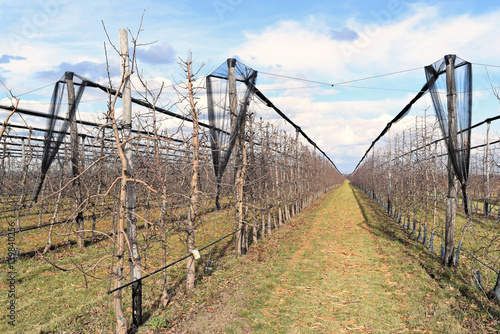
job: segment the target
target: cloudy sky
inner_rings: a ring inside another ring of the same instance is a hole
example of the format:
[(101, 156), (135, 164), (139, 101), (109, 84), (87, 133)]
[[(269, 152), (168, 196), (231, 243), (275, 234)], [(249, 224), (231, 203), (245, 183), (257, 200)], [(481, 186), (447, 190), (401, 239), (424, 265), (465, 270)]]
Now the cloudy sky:
[[(329, 156), (343, 172), (351, 172), (371, 142), (391, 119), (410, 101), (425, 83), (424, 66), (431, 64), (449, 54), (454, 54), (473, 63), (475, 97), (473, 123), (499, 114), (498, 103), (491, 92), (488, 74), (496, 86), (500, 81), (500, 44), (500, 5), (495, 1), (377, 1), (268, 1), (234, 0), (94, 1), (45, 0), (17, 2), (0, 0), (0, 80), (27, 104), (38, 105), (42, 111), (50, 97), (52, 86), (66, 71), (72, 71), (95, 81), (105, 82), (107, 76), (104, 42), (112, 55), (102, 21), (113, 43), (117, 43), (119, 28), (128, 28), (135, 35), (144, 16), (137, 57), (144, 77), (157, 82), (172, 83), (181, 71), (177, 63), (190, 49), (197, 62), (205, 64), (199, 75), (207, 75), (231, 56), (259, 72), (257, 86), (279, 108), (304, 130)], [(422, 111), (432, 103), (427, 96), (415, 108)], [(118, 73), (118, 63), (110, 56), (111, 74)], [(0, 100), (7, 97), (7, 91), (0, 88)]]

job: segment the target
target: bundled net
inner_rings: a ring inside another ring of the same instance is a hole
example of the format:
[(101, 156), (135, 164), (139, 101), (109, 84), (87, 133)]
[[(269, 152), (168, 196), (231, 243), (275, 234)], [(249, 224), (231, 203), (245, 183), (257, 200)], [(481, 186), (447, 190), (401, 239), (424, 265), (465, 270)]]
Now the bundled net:
[(210, 138), (214, 170), (217, 182), (217, 192), (216, 205), (220, 209), (219, 200), (220, 186), (223, 174), (227, 166), (236, 142), (236, 139), (242, 126), (245, 121), (250, 98), (253, 94), (257, 73), (258, 72), (237, 61), (236, 59), (230, 58), (210, 75), (206, 78), (208, 113), (210, 128)]
[[(75, 116), (76, 111), (86, 86), (86, 80), (76, 75), (72, 72), (66, 72), (62, 78), (55, 84), (49, 108), (49, 114), (44, 142), (43, 154), (42, 158), (40, 179), (35, 194), (32, 202), (36, 202), (41, 191), (47, 173), (68, 131), (70, 125)], [(66, 110), (65, 106), (68, 106)]]
[[(469, 173), (471, 135), (472, 88), (472, 67), (470, 63), (454, 55), (447, 55), (443, 59), (425, 67), (425, 71), (429, 89), (439, 124), (442, 132), (445, 139), (450, 161), (456, 176), (460, 183), (465, 201), (464, 209), (468, 216), (467, 196), (466, 190)], [(447, 66), (449, 71), (448, 80), (448, 90), (447, 87)], [(451, 117), (452, 113), (456, 113), (456, 118)], [(455, 105), (455, 111), (452, 110), (452, 105)], [(456, 95), (452, 92), (456, 90)]]

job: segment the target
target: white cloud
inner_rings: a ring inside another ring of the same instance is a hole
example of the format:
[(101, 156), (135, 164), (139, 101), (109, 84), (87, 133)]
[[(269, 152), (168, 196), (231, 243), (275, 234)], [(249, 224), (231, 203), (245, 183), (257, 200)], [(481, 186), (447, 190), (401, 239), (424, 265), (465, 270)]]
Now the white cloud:
[(452, 17), (444, 17), (438, 8), (420, 3), (411, 6), (413, 14), (400, 21), (387, 22), (379, 20), (374, 16), (372, 21), (362, 22), (352, 19), (347, 22), (347, 28), (359, 34), (358, 40), (340, 41), (333, 39), (327, 27), (317, 28), (308, 22), (281, 21), (259, 33), (249, 32), (245, 34), (246, 40), (230, 52), (236, 54), (245, 62), (259, 68), (270, 68), (287, 73), (308, 73), (317, 77), (320, 73), (324, 77), (353, 79), (361, 73), (369, 75), (427, 65), (450, 53), (454, 53), (467, 60), (478, 61), (486, 58), (490, 59), (500, 51), (500, 37), (496, 32), (500, 30), (500, 10), (476, 16), (466, 14)]
[[(344, 81), (428, 65), (451, 53), (472, 62), (498, 63), (494, 56), (500, 52), (500, 36), (495, 32), (500, 31), (500, 10), (478, 15), (443, 16), (440, 8), (419, 3), (410, 6), (411, 13), (402, 19), (379, 20), (374, 14), (373, 20), (362, 22), (354, 18), (346, 22), (347, 29), (360, 35), (358, 39), (336, 40), (332, 38), (331, 29), (326, 25), (312, 25), (310, 20), (299, 21), (281, 21), (259, 32), (247, 32), (243, 43), (231, 50), (231, 54), (237, 54), (244, 63), (259, 70), (290, 76), (300, 76), (307, 79), (332, 82)], [(414, 97), (416, 93), (394, 93), (381, 91), (377, 98), (373, 92), (360, 90), (358, 96), (355, 92), (337, 88), (331, 98), (318, 100), (318, 91), (328, 91), (320, 88), (315, 91), (291, 89), (305, 84), (304, 82), (273, 78), (264, 75), (258, 80), (267, 79), (266, 83), (258, 85), (265, 90), (281, 87), (286, 90), (274, 90), (271, 100), (297, 124), (334, 159), (349, 160), (351, 164), (364, 153), (366, 147), (395, 115)], [(395, 89), (411, 82), (418, 90), (425, 82), (423, 70), (401, 76), (388, 78), (385, 84)], [(362, 97), (370, 92), (370, 98)], [(347, 148), (341, 145), (352, 145)]]
[(318, 69), (322, 68), (328, 72), (330, 72), (339, 65), (334, 62), (342, 55), (340, 49), (335, 46), (339, 43), (331, 39), (328, 31), (318, 32), (302, 25), (298, 22), (290, 21), (283, 21), (274, 26), (268, 28), (260, 34), (250, 33), (245, 34), (246, 40), (244, 43), (230, 52), (237, 55), (245, 62), (260, 69), (277, 68), (284, 73), (292, 74), (297, 73), (317, 73)]
[[(159, 39), (159, 46), (171, 45), (175, 50), (185, 50), (191, 46), (199, 58), (199, 49), (203, 50), (202, 59), (207, 62), (222, 55), (236, 55), (247, 65), (261, 71), (333, 83), (428, 65), (452, 52), (469, 61), (494, 64), (498, 62), (495, 56), (500, 52), (500, 10), (478, 15), (465, 14), (456, 16), (445, 15), (444, 8), (418, 3), (408, 5), (406, 14), (388, 6), (359, 17), (348, 19), (333, 26), (325, 16), (304, 16), (304, 20), (284, 20), (258, 30), (248, 30), (242, 36), (239, 31), (221, 35), (223, 23), (216, 27), (205, 22), (187, 27), (185, 17), (170, 22), (169, 27), (164, 29), (164, 20), (152, 22), (145, 16), (145, 33), (141, 35), (141, 43)], [(353, 167), (366, 148), (384, 127), (414, 95), (413, 93), (323, 87), (305, 88), (317, 84), (270, 76), (260, 73), (257, 86), (279, 108), (288, 115), (337, 162), (344, 161), (346, 166)], [(100, 23), (101, 17), (91, 16), (96, 12), (102, 15), (112, 38), (116, 43), (116, 32), (124, 22), (133, 29), (138, 25), (140, 13), (116, 13), (110, 4), (91, 0), (91, 6), (82, 6), (80, 16), (90, 18), (82, 21), (72, 16), (79, 6), (66, 1), (55, 0), (60, 5), (51, 12), (41, 3), (23, 11), (5, 32), (18, 28), (18, 32), (25, 35), (19, 45), (19, 52), (3, 52), (14, 57), (25, 57), (2, 64), (1, 75), (16, 95), (50, 83), (33, 81), (34, 73), (56, 69), (63, 63), (79, 64), (88, 62), (100, 64), (104, 62), (103, 42), (107, 39)], [(398, 76), (389, 77), (381, 81), (370, 81), (370, 86), (417, 90), (425, 83), (423, 69)], [(167, 77), (165, 64), (156, 67), (144, 64), (145, 74), (152, 89), (158, 89), (163, 81), (168, 86), (173, 82), (159, 75)], [(43, 14), (51, 19), (45, 26), (41, 20), (30, 35), (26, 24), (41, 9)], [(158, 61), (165, 52), (175, 54), (169, 47), (145, 46), (146, 50), (157, 51), (152, 59)], [(479, 91), (474, 94), (482, 111), (485, 109), (486, 91)], [(111, 65), (118, 69), (116, 53), (107, 44)], [(162, 97), (163, 104), (177, 98), (170, 88)], [(51, 87), (37, 93), (43, 94), (48, 100), (52, 91)], [(8, 38), (0, 42), (4, 50), (10, 50)], [(83, 100), (94, 100), (94, 94), (89, 91)], [(84, 39), (73, 32), (85, 30)], [(481, 82), (481, 88), (489, 89), (489, 82)], [(80, 109), (85, 114), (89, 104), (84, 103)], [(268, 113), (273, 122), (277, 122), (274, 113)], [(46, 108), (46, 106), (32, 104), (33, 108)], [(133, 79), (133, 84), (140, 88), (140, 83)], [(182, 15), (176, 4), (176, 15)], [(219, 58), (213, 61), (218, 64), (223, 60)], [(110, 20), (116, 14), (118, 19)]]

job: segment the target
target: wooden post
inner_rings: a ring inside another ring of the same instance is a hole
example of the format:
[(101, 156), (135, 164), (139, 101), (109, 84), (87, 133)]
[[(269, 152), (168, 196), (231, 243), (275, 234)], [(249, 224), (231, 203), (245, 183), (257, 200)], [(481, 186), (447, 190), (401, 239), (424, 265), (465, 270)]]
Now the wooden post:
[[(260, 161), (259, 190), (260, 196), (259, 195), (260, 201), (260, 205), (261, 207), (265, 206), (266, 199), (265, 194), (265, 187), (266, 189), (264, 174), (265, 176), (265, 158), (264, 154), (265, 140), (263, 133), (263, 122), (261, 117), (259, 123), (260, 144), (261, 148)], [(260, 226), (261, 233), (261, 237), (264, 237), (266, 234), (266, 228), (264, 216), (264, 212), (261, 208), (260, 212), (261, 216), (261, 228)]]
[(285, 132), (285, 143), (286, 159), (286, 163), (285, 163), (287, 171), (287, 176), (285, 176), (285, 180), (287, 179), (291, 181), (287, 183), (287, 196), (285, 205), (286, 211), (286, 220), (288, 220), (292, 217), (292, 213), (290, 204), (293, 196), (293, 187), (292, 183), (293, 177), (292, 154), (293, 140), (291, 136), (286, 136)]
[(389, 163), (388, 170), (388, 194), (387, 209), (388, 213), (391, 213), (391, 178), (392, 156), (391, 137), (391, 128), (389, 128), (388, 131), (388, 139), (389, 143), (388, 148), (388, 165)]
[(295, 161), (296, 165), (295, 178), (296, 191), (295, 204), (295, 214), (299, 213), (300, 207), (299, 209), (300, 195), (300, 179), (299, 152), (299, 140), (300, 128), (296, 128), (296, 136), (295, 145), (296, 143), (295, 152)]
[[(74, 196), (73, 207), (75, 215), (75, 220), (77, 231), (76, 235), (77, 237), (77, 244), (79, 248), (84, 248), (85, 246), (84, 220), (82, 211), (80, 207), (82, 200), (82, 196), (80, 178), (77, 178), (80, 174), (80, 155), (79, 153), (80, 149), (78, 141), (78, 126), (76, 120), (76, 111), (72, 111), (74, 112), (70, 125), (71, 158), (71, 163), (72, 177), (76, 178), (73, 183), (72, 187)], [(73, 72), (66, 72), (66, 80), (68, 99), (68, 110), (73, 110), (76, 108), (75, 103), (75, 92), (73, 82)]]
[[(255, 164), (254, 145), (255, 133), (254, 135), (253, 124), (254, 116), (252, 113), (249, 118), (249, 153), (251, 161), (251, 163), (253, 167), (253, 175), (255, 176), (256, 171), (255, 173), (256, 167), (253, 165)], [(258, 240), (258, 227), (259, 225), (257, 220), (254, 220), (252, 226), (252, 242), (257, 244)], [(254, 192), (252, 197), (255, 202), (255, 200), (256, 196)]]
[(21, 185), (22, 185), (21, 193), (18, 200), (15, 228), (18, 232), (20, 229), (20, 220), (21, 210), (24, 206), (25, 198), (25, 193), (29, 163), (29, 162), (26, 157), (25, 141), (23, 137), (22, 142), (22, 159), (23, 173)]
[(372, 148), (372, 167), (371, 171), (372, 177), (372, 196), (374, 200), (376, 198), (375, 189), (375, 158), (374, 154), (375, 150), (375, 144)]
[(313, 175), (312, 186), (314, 190), (314, 194), (311, 194), (310, 199), (307, 204), (308, 205), (312, 202), (317, 195), (316, 194), (316, 189), (317, 191), (316, 185), (316, 181), (318, 178), (318, 172), (317, 155), (317, 151), (316, 146), (314, 146), (313, 151)]
[(6, 177), (5, 160), (7, 153), (7, 147), (6, 140), (7, 136), (3, 137), (3, 149), (1, 161), (0, 176), (0, 191), (4, 192), (5, 191), (5, 187), (4, 185)]
[(237, 180), (237, 189), (238, 197), (237, 195), (238, 209), (238, 228), (244, 228), (239, 232), (240, 237), (241, 255), (245, 255), (247, 251), (247, 234), (248, 226), (244, 225), (243, 219), (244, 219), (243, 207), (244, 187), (246, 175), (247, 163), (247, 157), (245, 143), (245, 128), (246, 118), (242, 123), (238, 133), (239, 148), (241, 155), (241, 165), (239, 170), (239, 174)]
[(397, 148), (396, 152), (398, 153), (397, 166), (397, 177), (399, 186), (396, 188), (400, 195), (396, 197), (399, 215), (399, 218), (401, 218), (404, 207), (404, 203), (403, 201), (404, 197), (403, 193), (406, 189), (404, 187), (404, 175), (403, 171), (404, 165), (404, 156), (403, 136), (397, 135), (396, 140), (397, 144)]
[[(403, 155), (402, 160), (402, 165), (404, 169), (406, 164), (407, 163), (405, 163), (407, 159), (405, 157), (406, 154), (404, 153), (405, 151), (405, 130), (403, 130), (402, 135), (402, 147), (401, 151)], [(402, 175), (403, 181), (403, 188), (404, 190), (407, 186), (407, 180), (405, 176), (405, 174)]]
[(484, 209), (484, 213), (487, 217), (489, 214), (490, 209), (489, 206), (489, 202), (490, 182), (489, 183), (490, 176), (490, 172), (489, 153), (489, 149), (490, 141), (489, 137), (490, 127), (491, 122), (489, 121), (487, 122), (486, 149), (485, 156), (486, 174), (485, 195)]
[[(458, 182), (452, 164), (451, 158), (454, 153), (449, 151), (450, 144), (448, 146), (448, 193), (446, 203), (445, 247), (445, 250), (443, 262), (445, 266), (451, 267), (454, 263), (455, 235), (456, 203), (458, 188)], [(455, 71), (454, 66), (455, 58), (454, 54), (445, 56), (446, 66), (447, 101), (448, 107), (448, 130), (449, 140), (455, 140), (457, 136), (456, 94), (455, 77)]]
[[(235, 131), (241, 131), (237, 138), (235, 138), (234, 152), (235, 162), (235, 212), (236, 228), (241, 229), (243, 226), (243, 207), (242, 203), (243, 197), (243, 184), (244, 182), (242, 154), (244, 149), (244, 141), (241, 140), (245, 122), (244, 120), (240, 129), (237, 129), (237, 123), (238, 119), (237, 108), (238, 103), (237, 98), (237, 92), (235, 71), (236, 59), (232, 58), (227, 60), (228, 70), (228, 86), (229, 94), (230, 116), (231, 129)], [(244, 231), (242, 229), (236, 235), (236, 255), (243, 255), (247, 252), (244, 248)]]
[(437, 147), (438, 143), (436, 142), (435, 141), (434, 148), (434, 165), (432, 171), (433, 194), (434, 199), (433, 206), (433, 218), (431, 232), (433, 233), (435, 232), (436, 216), (437, 206), (438, 200), (437, 195), (438, 197), (437, 191), (436, 178), (438, 162), (437, 151)]
[[(428, 214), (428, 205), (429, 191), (428, 187), (429, 183), (429, 176), (428, 171), (429, 173), (430, 164), (429, 159), (427, 155), (427, 108), (426, 107), (424, 117), (423, 123), (424, 121), (423, 132), (423, 138), (424, 156), (425, 166), (426, 164), (425, 171), (425, 179), (426, 181), (424, 186), (424, 190), (425, 208), (423, 211), (425, 212), (425, 218), (422, 222), (424, 225), (425, 230), (427, 228)], [(424, 239), (425, 241), (425, 236)]]
[(280, 130), (276, 129), (275, 134), (274, 151), (275, 149), (275, 188), (276, 202), (278, 218), (278, 225), (281, 226), (282, 224), (282, 218), (281, 205), (280, 201), (281, 201), (280, 191), (279, 186), (280, 188), (279, 175), (279, 170), (278, 166), (279, 160), (278, 161), (279, 153), (279, 145), (278, 147), (279, 139), (279, 131)]
[[(125, 142), (123, 148), (127, 164), (124, 177), (126, 181), (126, 204), (125, 202), (126, 212), (127, 234), (129, 245), (129, 263), (131, 278), (131, 282), (141, 278), (140, 262), (140, 258), (137, 240), (137, 232), (135, 210), (136, 212), (136, 203), (135, 182), (131, 180), (134, 178), (133, 150), (133, 146), (129, 140), (132, 126), (131, 88), (129, 72), (130, 72), (129, 60), (128, 37), (126, 29), (119, 29), (120, 52), (121, 66), (121, 74), (124, 79), (122, 94), (123, 138)], [(133, 324), (137, 327), (142, 324), (142, 282), (140, 281), (132, 285), (132, 312)]]
[(232, 58), (227, 59), (228, 71), (228, 88), (229, 96), (230, 114), (230, 118), (231, 130), (235, 129), (235, 127), (237, 120), (237, 95), (236, 78), (235, 73), (236, 59)]
[[(412, 178), (413, 208), (413, 217), (414, 225), (417, 218), (417, 201), (416, 197), (417, 189), (417, 174), (418, 172), (415, 166), (418, 166), (418, 154), (416, 150), (415, 152), (415, 164), (411, 161), (413, 154), (410, 154), (410, 161), (412, 170), (411, 173)], [(418, 127), (417, 118), (415, 118), (415, 138), (416, 139), (412, 140), (411, 135), (411, 128), (410, 131), (410, 150), (411, 152), (413, 146), (412, 143), (415, 142), (416, 144), (414, 149), (418, 148)]]

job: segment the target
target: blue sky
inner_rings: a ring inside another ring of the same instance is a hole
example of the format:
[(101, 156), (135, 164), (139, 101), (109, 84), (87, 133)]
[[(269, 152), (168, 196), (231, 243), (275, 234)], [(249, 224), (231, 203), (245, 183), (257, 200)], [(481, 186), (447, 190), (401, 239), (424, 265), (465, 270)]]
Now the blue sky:
[[(343, 172), (350, 172), (371, 142), (391, 119), (407, 104), (425, 82), (423, 68), (451, 52), (475, 64), (500, 65), (500, 5), (493, 1), (311, 1), (252, 1), (248, 0), (176, 1), (95, 1), (74, 2), (67, 0), (25, 1), (18, 3), (0, 0), (1, 13), (0, 42), (0, 78), (14, 94), (21, 94), (54, 83), (69, 69), (92, 80), (104, 82), (106, 77), (104, 43), (109, 44), (102, 25), (102, 19), (113, 42), (117, 43), (118, 28), (128, 28), (136, 34), (144, 10), (144, 21), (139, 40), (141, 44), (156, 43), (138, 47), (139, 66), (146, 78), (169, 84), (179, 75), (178, 57), (184, 57), (190, 49), (195, 59), (205, 64), (201, 74), (208, 74), (229, 57), (235, 57), (260, 72), (257, 85), (272, 101), (307, 133), (324, 150)], [(474, 65), (475, 99), (473, 123), (498, 114), (498, 102), (488, 89), (489, 83), (484, 66)], [(43, 110), (51, 94), (51, 86), (21, 96), (24, 105)], [(404, 72), (334, 87), (269, 75), (274, 74), (328, 83), (338, 83), (400, 71)], [(495, 67), (487, 67), (494, 84), (500, 82), (500, 70)], [(112, 76), (118, 73), (117, 60), (110, 59)], [(430, 104), (430, 98), (425, 98), (418, 107), (422, 110)], [(0, 93), (0, 100), (8, 96), (4, 88)]]

